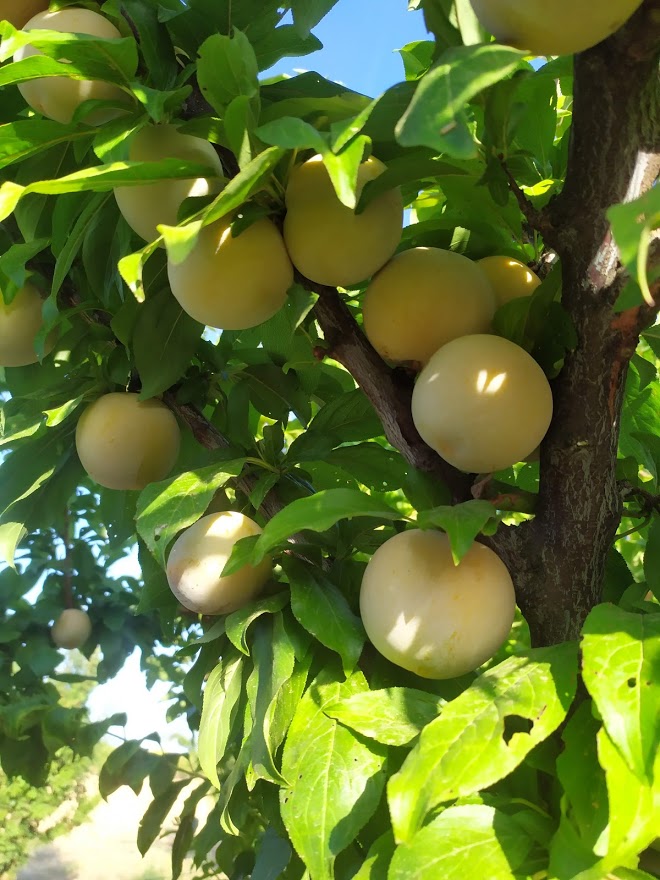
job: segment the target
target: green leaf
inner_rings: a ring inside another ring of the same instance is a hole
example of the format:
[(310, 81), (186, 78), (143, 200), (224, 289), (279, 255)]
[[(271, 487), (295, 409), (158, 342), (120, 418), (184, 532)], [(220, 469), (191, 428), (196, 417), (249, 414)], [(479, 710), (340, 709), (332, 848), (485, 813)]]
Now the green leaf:
[(177, 799), (180, 793), (191, 782), (188, 777), (171, 784), (166, 790), (152, 801), (141, 819), (137, 834), (137, 844), (139, 852), (143, 855), (147, 852), (158, 836), (162, 828), (163, 823)]
[(608, 210), (607, 215), (612, 225), (612, 230), (620, 251), (621, 261), (626, 267), (632, 277), (636, 278), (646, 302), (653, 308), (654, 300), (650, 290), (647, 269), (649, 250), (653, 232), (660, 224), (660, 191), (657, 186), (651, 188), (636, 200), (612, 207)]
[(602, 604), (592, 610), (584, 625), (582, 642), (583, 680), (599, 711), (609, 736), (632, 772), (642, 781), (652, 782), (654, 761), (660, 736), (660, 681), (656, 672), (660, 661), (660, 614), (644, 615), (628, 612), (609, 604)]
[(197, 75), (202, 94), (220, 116), (233, 99), (242, 95), (252, 98), (258, 96), (258, 63), (253, 49), (246, 35), (237, 28), (233, 28), (233, 38), (220, 34), (213, 34), (199, 47), (198, 56)]
[(311, 125), (303, 120), (293, 117), (282, 117), (259, 127), (255, 133), (264, 143), (290, 150), (301, 149), (299, 150), (313, 149), (318, 153), (325, 154), (330, 148), (324, 135)]
[(209, 676), (204, 692), (197, 750), (201, 768), (209, 780), (216, 788), (220, 788), (217, 767), (218, 761), (222, 758), (231, 732), (236, 706), (240, 696), (242, 685), (243, 658), (240, 653), (230, 648)]
[[(614, 869), (617, 865), (627, 863), (656, 839), (660, 825), (660, 801), (657, 796), (660, 792), (660, 780), (656, 784), (655, 798), (653, 787), (648, 783), (642, 782), (630, 770), (604, 728), (598, 733), (598, 753), (601, 765), (605, 771), (609, 804), (609, 830), (606, 867)], [(656, 754), (656, 768), (660, 767)]]
[(339, 153), (327, 152), (323, 155), (323, 160), (338, 198), (348, 208), (355, 209), (357, 204), (357, 189), (358, 169), (363, 160), (365, 150), (369, 142), (367, 137), (360, 135), (349, 142)]
[(408, 745), (417, 737), (424, 727), (438, 716), (445, 701), (435, 695), (410, 688), (394, 687), (356, 694), (346, 699), (327, 705), (324, 710), (329, 716), (364, 736), (387, 745), (400, 746)]
[(21, 198), (30, 193), (39, 193), (47, 195), (87, 191), (106, 192), (118, 185), (124, 186), (153, 183), (166, 179), (185, 179), (193, 177), (214, 177), (215, 171), (197, 162), (190, 162), (177, 159), (165, 159), (157, 162), (116, 162), (103, 165), (89, 167), (59, 178), (37, 181), (22, 188), (10, 181), (0, 185), (0, 220), (6, 219), (13, 211)]
[[(467, 103), (480, 92), (509, 75), (521, 64), (524, 54), (515, 49), (497, 44), (449, 48), (440, 57), (434, 68), (421, 80), (410, 105), (397, 125), (396, 134), (398, 142), (403, 146), (427, 146), (439, 152), (460, 158), (467, 158), (476, 154), (471, 135), (467, 132), (462, 114)], [(456, 134), (463, 127), (467, 135), (455, 140)]]
[(660, 517), (656, 517), (652, 523), (649, 529), (644, 555), (644, 572), (647, 584), (650, 590), (654, 592), (655, 596), (660, 599)]
[(150, 296), (139, 309), (132, 337), (132, 347), (135, 354), (135, 363), (142, 383), (140, 399), (148, 399), (164, 392), (184, 376), (199, 343), (203, 326), (184, 312), (169, 290), (165, 289), (154, 296)]
[(281, 815), (294, 847), (305, 863), (314, 880), (334, 880), (333, 866), (336, 856), (352, 843), (358, 833), (374, 813), (380, 800), (384, 784), (385, 751), (382, 746), (366, 742), (324, 714), (325, 705), (366, 689), (367, 685), (361, 674), (354, 675), (345, 682), (333, 681), (332, 671), (327, 670), (316, 679), (301, 700), (287, 736), (282, 757), (282, 773), (292, 784), (292, 788), (283, 788), (280, 793)]
[(291, 557), (283, 559), (282, 565), (290, 583), (292, 612), (300, 624), (320, 642), (341, 656), (344, 670), (347, 674), (355, 669), (365, 642), (365, 634), (361, 621), (351, 610), (344, 596), (336, 586), (320, 576), (318, 572), (299, 560)]
[(564, 790), (563, 809), (569, 816), (571, 822), (588, 849), (592, 851), (608, 824), (608, 799), (606, 783), (598, 758), (596, 738), (601, 725), (592, 715), (592, 704), (587, 700), (579, 706), (564, 729), (562, 736), (564, 747), (557, 760), (557, 776)]
[(462, 559), (470, 549), (476, 537), (491, 519), (497, 519), (497, 513), (493, 505), (486, 501), (472, 500), (453, 506), (439, 506), (419, 513), (417, 523), (420, 528), (427, 529), (438, 526), (447, 533), (451, 546), (454, 564), (458, 565)]
[(234, 177), (228, 183), (220, 194), (212, 203), (204, 215), (203, 224), (207, 225), (223, 217), (240, 206), (257, 191), (261, 188), (265, 181), (270, 178), (273, 169), (284, 155), (284, 151), (278, 147), (269, 147), (257, 156), (250, 162)]
[(0, 168), (22, 161), (30, 156), (60, 144), (71, 144), (89, 139), (94, 135), (95, 131), (75, 124), (66, 125), (51, 120), (35, 117), (27, 120), (20, 119), (0, 126)]
[[(18, 288), (22, 287), (30, 273), (25, 264), (48, 246), (48, 239), (37, 239), (32, 241), (14, 244), (0, 256), (0, 271)], [(2, 298), (7, 305), (15, 298), (7, 288), (1, 291)]]
[(257, 850), (255, 864), (251, 876), (251, 880), (278, 880), (290, 862), (292, 851), (288, 841), (279, 836), (272, 826), (269, 826), (264, 833)]
[(350, 519), (356, 516), (367, 516), (388, 520), (394, 520), (400, 517), (398, 513), (378, 499), (358, 491), (346, 489), (331, 489), (318, 492), (312, 496), (295, 500), (271, 519), (266, 525), (255, 548), (255, 552), (252, 562), (256, 565), (268, 553), (292, 535), (304, 529), (320, 532), (326, 531), (343, 519)]
[(388, 795), (394, 831), (397, 841), (408, 842), (420, 828), (429, 812), (442, 803), (477, 792), (508, 776), (524, 759), (534, 747), (545, 740), (563, 721), (575, 695), (577, 670), (577, 646), (571, 642), (549, 648), (535, 649), (510, 658), (482, 675), (462, 694), (444, 707), (439, 717), (424, 728), (417, 744), (397, 774), (389, 780)]
[(247, 642), (247, 635), (250, 625), (261, 616), (268, 614), (276, 614), (288, 604), (289, 598), (286, 593), (280, 593), (251, 603), (244, 607), (226, 616), (225, 621), (225, 629), (227, 636), (233, 645), (242, 653), (249, 657), (250, 651)]
[(68, 232), (65, 244), (58, 256), (54, 271), (50, 296), (54, 297), (59, 291), (72, 265), (82, 246), (86, 234), (95, 217), (103, 208), (105, 204), (110, 197), (110, 193), (97, 193), (91, 195), (85, 206), (77, 218), (72, 228)]
[(267, 621), (262, 621), (256, 626), (253, 646), (254, 670), (248, 682), (248, 689), (253, 724), (250, 741), (251, 745), (251, 766), (255, 778), (264, 779), (278, 785), (288, 784), (275, 766), (274, 755), (279, 742), (272, 742), (271, 732), (279, 691), (289, 680), (294, 672), (295, 654), (293, 646), (283, 625), (281, 614), (277, 614)]
[[(11, 29), (10, 34), (6, 31), (0, 49), (0, 62), (11, 58), (21, 47), (30, 46), (40, 50), (40, 55), (30, 56), (24, 60), (39, 61), (53, 59), (66, 59), (65, 63), (60, 64), (60, 75), (102, 80), (124, 85), (135, 75), (138, 65), (137, 45), (133, 37), (105, 38), (87, 34), (68, 34), (58, 31), (43, 29), (35, 29), (28, 31)], [(10, 68), (23, 65), (22, 61), (5, 66), (6, 76), (11, 77)]]
[(169, 544), (179, 531), (197, 521), (207, 508), (215, 492), (232, 477), (239, 475), (244, 463), (244, 459), (236, 459), (182, 474), (161, 482), (150, 484), (140, 494), (137, 507), (137, 531), (161, 565), (165, 568), (165, 557)]
[(475, 804), (450, 807), (419, 832), (407, 843), (398, 847), (394, 854), (387, 880), (424, 880), (463, 880), (467, 877), (486, 877), (490, 880), (514, 880), (514, 871), (521, 866), (532, 847), (532, 840), (521, 833), (520, 825), (510, 816), (489, 806)]
[(291, 5), (294, 21), (294, 26), (303, 37), (308, 36), (310, 32), (325, 16), (336, 4), (338, 0), (292, 0)]

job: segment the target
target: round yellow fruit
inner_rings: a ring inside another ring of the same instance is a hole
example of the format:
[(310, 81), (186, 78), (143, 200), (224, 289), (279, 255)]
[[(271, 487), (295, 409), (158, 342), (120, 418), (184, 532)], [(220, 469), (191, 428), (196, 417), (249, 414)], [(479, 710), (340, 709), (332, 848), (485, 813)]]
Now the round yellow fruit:
[[(0, 295), (0, 366), (7, 367), (22, 366), (39, 362), (34, 345), (36, 336), (42, 325), (42, 299), (36, 287), (28, 282), (18, 292), (10, 304), (5, 304)], [(46, 340), (45, 353), (51, 351), (54, 345), (55, 337), (52, 333)]]
[(242, 538), (260, 535), (262, 531), (258, 524), (248, 517), (238, 512), (226, 511), (204, 516), (177, 538), (168, 557), (166, 572), (171, 590), (184, 607), (197, 613), (208, 615), (227, 614), (244, 606), (260, 592), (271, 575), (273, 561), (268, 556), (257, 566), (246, 565), (232, 575), (221, 576), (224, 567), (231, 554), (235, 543)]
[[(290, 177), (286, 192), (287, 212), (284, 223), (284, 237), (292, 262), (303, 275), (313, 281), (323, 285), (349, 287), (370, 277), (386, 263), (394, 253), (400, 241), (403, 221), (403, 204), (399, 189), (390, 190), (375, 198), (360, 215), (340, 202), (321, 157), (316, 156), (295, 169)], [(358, 198), (364, 186), (386, 170), (386, 166), (375, 158), (371, 157), (359, 166), (357, 190)]]
[(487, 335), (471, 335), (456, 339), (441, 348), (429, 361), (417, 380), (412, 396), (412, 412), (413, 420), (422, 438), (448, 462), (462, 471), (473, 473), (489, 473), (507, 468), (527, 458), (541, 442), (551, 422), (553, 405), (551, 390), (547, 378), (538, 364), (525, 350), (504, 338)]
[(460, 676), (476, 669), (495, 654), (509, 634), (515, 614), (515, 596), (513, 584), (507, 568), (495, 553), (482, 545), (475, 542), (457, 567), (453, 562), (449, 540), (445, 534), (435, 531), (409, 530), (390, 538), (375, 552), (364, 573), (360, 595), (360, 612), (368, 637), (380, 653), (392, 662), (424, 678), (445, 679)]
[(486, 275), (494, 291), (498, 308), (514, 299), (531, 296), (541, 283), (540, 278), (519, 260), (503, 256), (490, 256), (477, 261), (480, 267)]
[(441, 346), (460, 336), (488, 331), (495, 311), (495, 299), (489, 282), (477, 265), (460, 254), (432, 247), (419, 247), (398, 254), (376, 275), (367, 289), (363, 304), (363, 319), (365, 332), (373, 346), (386, 360), (423, 366)]
[[(127, 101), (127, 96), (119, 87), (113, 84), (95, 80), (79, 80), (56, 76), (50, 76), (19, 83), (18, 87), (27, 103), (36, 111), (51, 119), (63, 123), (69, 123), (78, 107), (85, 101), (91, 99), (102, 100)], [(90, 10), (76, 7), (70, 7), (57, 11), (39, 13), (31, 18), (23, 29), (27, 31), (38, 29), (89, 35), (104, 38), (120, 38), (121, 34), (114, 25), (101, 15)], [(120, 110), (93, 111), (85, 120), (96, 125), (120, 115)], [(14, 62), (41, 53), (31, 46), (23, 46), (14, 55)]]
[(32, 17), (38, 13), (47, 9), (49, 4), (49, 0), (0, 0), (0, 21), (5, 20), (18, 29), (22, 28), (28, 21)]
[(178, 457), (180, 445), (180, 431), (174, 415), (161, 401), (154, 399), (140, 401), (136, 393), (114, 392), (102, 396), (86, 408), (79, 420), (76, 431), (76, 446), (80, 460), (87, 474), (97, 483), (109, 489), (126, 490), (140, 490), (150, 483), (162, 480), (169, 474)]
[[(158, 237), (157, 224), (176, 226), (178, 212), (185, 198), (207, 195), (213, 191), (213, 179), (197, 178), (193, 179), (173, 179), (147, 185), (115, 188), (114, 192), (120, 211), (133, 230), (146, 241), (152, 241)], [(221, 162), (212, 144), (200, 138), (179, 132), (174, 124), (146, 125), (131, 140), (128, 157), (130, 161), (157, 161), (174, 158), (206, 165), (213, 169), (218, 177), (222, 175)]]
[(641, 5), (644, 0), (554, 0), (553, 4), (542, 0), (471, 0), (474, 11), (483, 26), (501, 42), (541, 56), (570, 54), (583, 51), (595, 45), (618, 30)]
[(80, 609), (71, 608), (63, 610), (51, 629), (51, 635), (54, 643), (58, 648), (73, 649), (82, 646), (92, 633), (92, 625), (89, 617), (86, 612)]
[(179, 264), (168, 261), (168, 274), (172, 292), (184, 310), (197, 321), (217, 329), (238, 330), (257, 326), (270, 318), (285, 304), (287, 292), (293, 282), (293, 269), (279, 230), (269, 219), (259, 219), (235, 238), (231, 232), (231, 217), (225, 217), (203, 228), (191, 253)]

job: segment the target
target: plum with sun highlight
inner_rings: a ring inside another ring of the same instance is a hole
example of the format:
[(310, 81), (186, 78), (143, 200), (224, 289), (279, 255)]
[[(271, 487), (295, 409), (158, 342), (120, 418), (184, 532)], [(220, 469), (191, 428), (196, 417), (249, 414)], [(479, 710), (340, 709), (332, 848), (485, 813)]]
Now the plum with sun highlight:
[(460, 337), (442, 347), (430, 360), (420, 375), (414, 389), (412, 401), (412, 419), (424, 441), (448, 462), (460, 470), (471, 473), (489, 473), (507, 468), (527, 458), (541, 442), (551, 422), (553, 408), (552, 393), (547, 379), (541, 368), (525, 350), (504, 338), (481, 334)]

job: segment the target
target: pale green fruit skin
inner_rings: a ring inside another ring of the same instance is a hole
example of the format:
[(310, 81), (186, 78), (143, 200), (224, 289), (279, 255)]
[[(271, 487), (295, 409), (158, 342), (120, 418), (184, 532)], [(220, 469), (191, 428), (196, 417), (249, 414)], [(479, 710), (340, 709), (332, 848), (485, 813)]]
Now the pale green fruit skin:
[(71, 608), (63, 610), (51, 629), (51, 636), (56, 646), (60, 648), (73, 649), (80, 647), (87, 641), (92, 631), (92, 625), (89, 617), (86, 612), (80, 609)]
[(508, 340), (495, 336), (481, 334), (461, 337), (445, 345), (433, 356), (419, 376), (412, 396), (412, 414), (414, 423), (425, 442), (456, 468), (469, 473), (489, 473), (507, 468), (527, 458), (541, 442), (551, 422), (553, 405), (551, 389), (543, 370), (526, 351)]
[(507, 568), (495, 553), (481, 544), (475, 543), (458, 566), (454, 565), (447, 535), (436, 531), (408, 530), (389, 539), (375, 552), (364, 573), (360, 595), (360, 612), (368, 637), (380, 653), (395, 664), (424, 678), (437, 679), (454, 678), (475, 670), (494, 655), (509, 635), (515, 612), (515, 596), (513, 584)]
[(268, 219), (259, 219), (235, 238), (231, 231), (231, 217), (225, 217), (203, 228), (191, 253), (178, 265), (168, 260), (168, 275), (172, 292), (184, 310), (194, 319), (211, 327), (228, 330), (238, 330), (254, 327), (269, 319), (285, 304), (287, 292), (293, 282), (293, 269), (280, 233), (276, 226)]
[[(17, 84), (26, 101), (34, 110), (53, 120), (63, 123), (69, 123), (80, 104), (89, 99), (128, 101), (127, 97), (117, 85), (100, 81), (76, 80), (58, 76), (41, 78)], [(77, 33), (106, 38), (120, 38), (121, 34), (114, 25), (98, 13), (82, 8), (70, 7), (58, 11), (38, 13), (29, 20), (23, 29), (27, 31), (37, 29), (59, 31), (65, 33)], [(119, 110), (96, 111), (85, 118), (88, 123), (99, 124), (120, 115), (123, 111)], [(14, 55), (14, 62), (40, 53), (30, 45), (19, 49)]]
[[(0, 296), (0, 366), (7, 367), (23, 366), (39, 362), (34, 346), (35, 338), (42, 325), (42, 299), (36, 287), (28, 282), (18, 292), (10, 304), (6, 305)], [(55, 339), (54, 335), (49, 335), (45, 348), (45, 354), (52, 350)]]
[(76, 446), (80, 460), (87, 474), (97, 483), (109, 489), (124, 490), (141, 490), (150, 483), (164, 479), (170, 472), (177, 460), (180, 446), (180, 431), (174, 415), (163, 403), (155, 399), (140, 401), (137, 393), (113, 392), (99, 398), (86, 408), (79, 420), (76, 431)]
[(488, 280), (477, 265), (462, 255), (438, 248), (420, 247), (398, 254), (378, 272), (367, 289), (363, 302), (363, 326), (368, 339), (383, 358), (395, 362), (423, 366), (441, 346), (459, 336), (488, 332), (495, 310), (495, 298)]
[(474, 10), (482, 25), (501, 42), (537, 55), (565, 55), (583, 51), (597, 44), (618, 30), (642, 4), (643, 0), (568, 0), (553, 0), (552, 4), (544, 0), (471, 0)]
[(488, 278), (494, 291), (498, 308), (514, 299), (531, 296), (541, 283), (540, 278), (521, 262), (515, 259), (503, 256), (489, 256), (478, 261), (479, 266)]
[[(157, 229), (158, 224), (177, 226), (177, 215), (183, 201), (188, 197), (209, 195), (214, 189), (212, 179), (196, 178), (192, 179), (175, 179), (142, 186), (116, 187), (114, 193), (120, 211), (133, 230), (145, 241), (152, 241), (159, 236)], [(206, 165), (213, 169), (218, 177), (222, 175), (221, 162), (212, 144), (200, 138), (179, 132), (174, 124), (146, 125), (131, 139), (128, 157), (130, 161), (157, 161), (174, 158)]]
[(22, 28), (34, 15), (47, 9), (49, 4), (49, 0), (0, 0), (0, 21), (6, 20), (18, 29)]
[[(371, 277), (392, 257), (400, 241), (403, 222), (403, 206), (400, 190), (393, 189), (375, 198), (360, 215), (339, 201), (327, 171), (320, 156), (316, 156), (296, 168), (291, 174), (286, 191), (287, 212), (283, 231), (285, 242), (294, 266), (306, 277), (320, 284), (347, 287)], [(364, 185), (386, 171), (386, 166), (373, 156), (359, 166), (357, 187), (358, 199)]]
[(180, 535), (174, 544), (168, 558), (166, 570), (168, 582), (173, 593), (184, 607), (194, 612), (206, 615), (220, 615), (229, 613), (243, 607), (261, 591), (272, 573), (272, 560), (268, 556), (257, 566), (246, 565), (233, 574), (222, 577), (221, 573), (231, 554), (234, 544), (241, 538), (260, 535), (262, 531), (256, 522), (241, 513), (226, 511), (204, 516)]

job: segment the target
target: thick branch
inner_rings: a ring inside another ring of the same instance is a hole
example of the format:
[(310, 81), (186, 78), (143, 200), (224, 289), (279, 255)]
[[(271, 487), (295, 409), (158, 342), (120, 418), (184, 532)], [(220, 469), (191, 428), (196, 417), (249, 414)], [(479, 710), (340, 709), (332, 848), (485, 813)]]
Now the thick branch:
[(458, 471), (446, 462), (423, 441), (413, 422), (411, 412), (412, 380), (403, 370), (391, 370), (370, 344), (335, 289), (315, 284), (299, 276), (299, 281), (308, 289), (316, 291), (319, 296), (315, 309), (315, 314), (329, 348), (328, 354), (347, 368), (362, 389), (381, 419), (386, 437), (408, 462), (421, 471), (437, 476), (447, 485), (456, 501), (463, 501), (470, 497), (471, 477)]
[(620, 521), (622, 501), (615, 474), (620, 413), (629, 361), (636, 348), (642, 323), (641, 309), (615, 316), (611, 310), (625, 282), (606, 214), (611, 205), (637, 197), (654, 180), (660, 127), (660, 110), (656, 54), (660, 39), (660, 0), (648, 0), (619, 33), (596, 47), (576, 57), (574, 114), (567, 176), (563, 192), (550, 205), (550, 218), (557, 235), (552, 243), (562, 258), (563, 302), (573, 321), (579, 339), (577, 349), (567, 356), (563, 370), (553, 384), (554, 418), (541, 450), (541, 484), (536, 518), (526, 531), (524, 545), (517, 548), (513, 563), (519, 601), (537, 645), (577, 637), (587, 613), (600, 600), (605, 563)]

